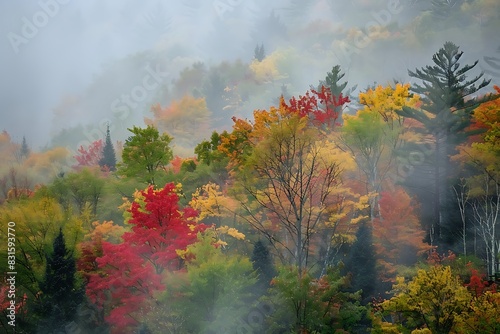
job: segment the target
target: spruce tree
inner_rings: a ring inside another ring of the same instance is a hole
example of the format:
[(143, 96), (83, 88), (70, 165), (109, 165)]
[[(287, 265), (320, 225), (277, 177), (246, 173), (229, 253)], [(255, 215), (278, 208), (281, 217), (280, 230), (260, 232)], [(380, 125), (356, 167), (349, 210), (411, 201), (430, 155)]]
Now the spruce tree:
[(78, 307), (83, 299), (83, 291), (77, 286), (75, 277), (76, 271), (76, 264), (71, 252), (67, 250), (61, 228), (53, 243), (53, 253), (46, 256), (46, 268), (43, 281), (39, 284), (41, 295), (37, 310), (40, 317), (38, 328), (38, 333), (53, 333), (64, 332), (65, 328), (76, 319), (77, 311)]
[(449, 214), (452, 210), (447, 207), (450, 202), (451, 194), (451, 188), (448, 182), (451, 173), (450, 162), (450, 156), (455, 153), (455, 147), (466, 139), (469, 134), (466, 130), (470, 123), (472, 112), (477, 106), (491, 97), (479, 98), (471, 98), (477, 91), (489, 84), (490, 80), (482, 79), (483, 72), (471, 79), (467, 79), (467, 73), (477, 65), (477, 60), (471, 65), (460, 66), (459, 61), (463, 54), (456, 45), (447, 41), (443, 46), (432, 58), (434, 65), (421, 68), (414, 71), (408, 71), (410, 76), (421, 81), (421, 84), (414, 84), (412, 90), (421, 96), (422, 106), (418, 109), (404, 107), (398, 112), (401, 116), (414, 119), (423, 125), (423, 134), (432, 137), (432, 142), (424, 147), (406, 148), (407, 152), (425, 152), (425, 163), (418, 166), (417, 175), (409, 179), (419, 183), (407, 185), (414, 189), (420, 189), (424, 190), (419, 194), (422, 205), (423, 212), (431, 211), (432, 215), (428, 217), (420, 217), (425, 221), (429, 221), (427, 241), (434, 245), (441, 246), (454, 244), (453, 236), (455, 232)]
[(107, 127), (105, 142), (103, 149), (102, 157), (99, 161), (99, 164), (101, 168), (106, 166), (109, 170), (114, 171), (116, 170), (116, 157), (114, 148), (111, 140), (110, 135), (109, 124)]
[(29, 156), (30, 150), (27, 144), (25, 136), (23, 136), (22, 144), (20, 150), (20, 154), (21, 158), (27, 158)]
[(263, 42), (260, 46), (258, 45), (255, 47), (254, 52), (254, 59), (255, 59), (260, 62), (265, 58), (265, 52)]
[(261, 240), (258, 240), (254, 246), (253, 253), (251, 259), (253, 265), (253, 269), (258, 273), (258, 285), (264, 290), (268, 289), (271, 279), (277, 274), (273, 266), (269, 252), (267, 248)]
[(359, 227), (356, 236), (356, 241), (352, 244), (343, 269), (343, 273), (349, 275), (351, 279), (351, 285), (350, 292), (354, 292), (362, 290), (362, 298), (364, 303), (369, 302), (377, 286), (377, 281), (376, 264), (375, 251), (373, 241), (371, 225), (364, 221)]

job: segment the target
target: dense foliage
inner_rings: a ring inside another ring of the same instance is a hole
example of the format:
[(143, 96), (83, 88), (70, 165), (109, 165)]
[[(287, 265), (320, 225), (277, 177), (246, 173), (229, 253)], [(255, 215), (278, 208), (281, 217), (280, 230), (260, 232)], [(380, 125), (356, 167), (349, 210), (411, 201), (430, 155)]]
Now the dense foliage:
[[(257, 45), (252, 63), (226, 63), (212, 69), (196, 63), (182, 71), (174, 84), (179, 97), (168, 102), (160, 99), (151, 106), (152, 118), (144, 117), (144, 127), (133, 126), (124, 144), (111, 142), (112, 126), (107, 125), (105, 137), (73, 148), (79, 152), (72, 158), (63, 147), (53, 147), (42, 152), (32, 151), (25, 142), (14, 143), (7, 132), (0, 133), (0, 150), (10, 168), (0, 168), (0, 222), (16, 222), (17, 311), (19, 333), (78, 330), (99, 333), (369, 333), (473, 333), (498, 331), (500, 295), (496, 288), (500, 275), (498, 266), (500, 234), (499, 130), (500, 88), (488, 93), (489, 83), (481, 74), (469, 77), (476, 64), (460, 66), (462, 51), (449, 41), (431, 58), (434, 64), (408, 73), (422, 82), (415, 84), (374, 85), (354, 96), (340, 67), (335, 65), (318, 86), (291, 97), (286, 90), (269, 105), (260, 105), (249, 119), (237, 116), (245, 99), (261, 85), (282, 80), (281, 54), (265, 54), (263, 44)], [(231, 129), (214, 128), (211, 119), (233, 120)], [(9, 303), (2, 283), (0, 309), (7, 316)], [(0, 273), (7, 273), (7, 248), (1, 248)], [(444, 1), (433, 1), (433, 15), (443, 15)], [(242, 72), (248, 82), (238, 85)], [(1, 242), (7, 244), (6, 234), (0, 234)], [(0, 325), (9, 328), (4, 316)], [(37, 185), (29, 181), (36, 176)]]

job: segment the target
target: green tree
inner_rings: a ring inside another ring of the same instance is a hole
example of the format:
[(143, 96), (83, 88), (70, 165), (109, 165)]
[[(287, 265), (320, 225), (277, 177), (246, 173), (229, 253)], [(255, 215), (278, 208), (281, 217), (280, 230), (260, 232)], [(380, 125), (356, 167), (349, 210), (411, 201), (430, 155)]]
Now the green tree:
[(24, 135), (23, 138), (20, 150), (20, 154), (21, 158), (27, 158), (29, 156), (30, 152), (30, 150), (25, 137)]
[(192, 159), (187, 159), (183, 161), (181, 165), (181, 171), (187, 173), (191, 173), (195, 171), (197, 166), (195, 161)]
[(173, 158), (173, 153), (170, 144), (173, 138), (165, 133), (160, 135), (158, 130), (152, 126), (148, 126), (144, 129), (135, 126), (128, 130), (134, 134), (125, 141), (122, 156), (122, 162), (118, 167), (119, 174), (130, 177), (138, 177), (148, 184), (155, 184), (155, 179), (158, 173), (164, 169)]
[[(340, 65), (335, 65), (329, 73), (328, 71), (324, 80), (320, 80), (317, 90), (321, 92), (321, 86), (324, 86), (329, 89), (332, 95), (337, 98), (342, 94), (342, 96), (347, 97), (347, 96), (351, 97), (352, 94), (357, 87), (357, 85), (352, 86), (351, 88), (347, 88), (348, 83), (347, 81), (341, 82), (345, 76), (340, 67)], [(338, 121), (342, 122), (342, 118), (343, 106), (339, 106), (335, 108), (335, 111), (339, 113)]]
[(268, 299), (274, 311), (266, 320), (269, 324), (268, 333), (340, 333), (348, 332), (355, 333), (359, 323), (366, 317), (366, 308), (359, 304), (360, 293), (346, 292), (349, 283), (347, 277), (342, 277), (338, 268), (330, 267), (326, 275), (316, 279), (307, 273), (299, 275), (296, 266), (278, 268), (278, 274), (273, 280)]
[(37, 309), (38, 313), (41, 318), (39, 322), (38, 329), (38, 333), (52, 333), (61, 331), (76, 318), (77, 308), (83, 300), (83, 289), (77, 286), (76, 275), (76, 265), (72, 254), (66, 247), (62, 229), (60, 229), (58, 234), (53, 243), (53, 252), (46, 259), (46, 268), (43, 280), (40, 284), (41, 295)]
[[(325, 86), (329, 88), (333, 96), (338, 96), (341, 94), (349, 94), (344, 91), (347, 86), (348, 82), (339, 83), (344, 78), (345, 74), (341, 72), (340, 65), (335, 65), (330, 72), (327, 73), (325, 80), (320, 82), (320, 84)], [(355, 90), (355, 86), (354, 88), (348, 91)]]
[(367, 222), (363, 222), (359, 227), (356, 236), (356, 240), (352, 245), (345, 263), (343, 270), (350, 278), (351, 285), (349, 291), (354, 292), (362, 290), (361, 295), (364, 302), (369, 302), (377, 286), (377, 277), (376, 266), (375, 249), (373, 243), (372, 228)]
[(265, 58), (265, 52), (263, 42), (260, 46), (258, 45), (257, 44), (254, 50), (254, 59), (255, 59), (260, 62), (261, 61)]
[(214, 162), (219, 162), (225, 160), (225, 154), (218, 150), (218, 147), (221, 143), (221, 137), (226, 136), (227, 138), (228, 134), (227, 131), (223, 131), (220, 135), (217, 131), (213, 131), (209, 141), (205, 140), (200, 143), (195, 147), (194, 151), (197, 156), (197, 160), (210, 166)]
[(91, 208), (93, 216), (97, 216), (97, 210), (103, 187), (105, 183), (104, 179), (89, 169), (84, 169), (78, 173), (72, 173), (67, 176), (66, 181), (72, 197), (79, 213), (82, 214), (87, 207)]
[(418, 181), (418, 188), (425, 187), (425, 192), (421, 195), (421, 199), (424, 204), (430, 197), (433, 216), (428, 227), (429, 243), (440, 245), (452, 242), (450, 238), (453, 228), (450, 224), (447, 207), (451, 198), (451, 188), (446, 184), (451, 173), (449, 158), (454, 152), (456, 145), (464, 141), (468, 134), (466, 130), (470, 122), (473, 109), (491, 97), (477, 98), (471, 98), (476, 92), (489, 84), (489, 80), (482, 79), (483, 72), (468, 81), (466, 74), (476, 66), (478, 61), (470, 65), (461, 66), (459, 61), (463, 54), (456, 45), (448, 41), (432, 58), (434, 65), (408, 72), (410, 76), (422, 81), (422, 84), (415, 84), (412, 89), (415, 93), (420, 94), (422, 103), (421, 108), (415, 108), (408, 106), (403, 106), (401, 110), (396, 110), (401, 116), (415, 119), (423, 125), (423, 133), (431, 144), (420, 150), (428, 153), (426, 159), (427, 164), (421, 165), (428, 170), (420, 172), (431, 176), (425, 184), (423, 178), (417, 177), (411, 178)]
[(258, 281), (259, 285), (264, 291), (268, 288), (272, 278), (276, 275), (276, 271), (273, 265), (270, 255), (269, 251), (262, 241), (260, 239), (255, 243), (251, 259), (253, 266), (254, 270), (258, 273)]
[[(171, 332), (188, 333), (238, 333), (251, 310), (252, 295), (251, 291), (256, 281), (256, 276), (249, 258), (227, 252), (219, 245), (214, 243), (216, 236), (214, 228), (198, 234), (198, 242), (189, 245), (185, 254), (187, 272), (178, 272), (170, 276), (170, 280), (167, 284), (171, 288), (160, 299), (160, 303), (147, 318), (153, 333), (165, 333), (165, 327)], [(157, 325), (160, 321), (164, 324), (161, 327)], [(181, 327), (174, 331), (173, 327)]]
[(71, 212), (69, 211), (73, 204), (76, 208), (76, 212), (82, 214), (88, 209), (95, 217), (97, 214), (97, 210), (102, 193), (106, 181), (100, 176), (98, 170), (87, 168), (83, 168), (81, 171), (76, 173), (62, 174), (54, 180), (52, 184), (48, 187), (50, 193), (61, 205), (66, 212)]
[(105, 142), (102, 153), (102, 157), (99, 161), (99, 165), (101, 168), (103, 167), (107, 168), (112, 171), (116, 170), (116, 156), (114, 148), (111, 140), (110, 135), (109, 124), (107, 127)]
[[(222, 137), (228, 136), (227, 130), (220, 133), (214, 131), (209, 140), (204, 140), (195, 147), (194, 151), (197, 156), (197, 160), (200, 162), (197, 166), (196, 170), (196, 174), (206, 180), (205, 183), (209, 181), (215, 182), (219, 184), (224, 184), (228, 177), (228, 171), (227, 166), (229, 160), (225, 154), (218, 149), (218, 148), (222, 141)], [(209, 176), (209, 180), (205, 178)]]

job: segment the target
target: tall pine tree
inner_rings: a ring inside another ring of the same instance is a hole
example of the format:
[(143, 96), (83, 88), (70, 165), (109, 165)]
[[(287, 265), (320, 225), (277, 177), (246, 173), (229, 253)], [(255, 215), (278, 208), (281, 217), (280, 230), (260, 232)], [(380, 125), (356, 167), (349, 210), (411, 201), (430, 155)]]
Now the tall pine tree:
[(413, 189), (423, 189), (419, 195), (423, 208), (423, 213), (428, 208), (433, 214), (428, 217), (421, 217), (423, 221), (429, 221), (427, 241), (434, 245), (441, 246), (454, 243), (453, 237), (456, 227), (451, 223), (449, 206), (451, 195), (451, 188), (448, 181), (451, 174), (450, 157), (455, 151), (456, 145), (464, 141), (468, 135), (466, 129), (470, 123), (472, 112), (477, 106), (491, 97), (479, 98), (471, 98), (475, 93), (489, 84), (490, 80), (482, 79), (483, 72), (469, 80), (466, 74), (476, 66), (478, 61), (470, 65), (460, 66), (459, 61), (463, 54), (456, 45), (448, 41), (432, 58), (434, 65), (421, 68), (414, 71), (408, 71), (410, 76), (423, 82), (412, 86), (412, 90), (421, 96), (422, 106), (418, 109), (404, 106), (398, 113), (402, 116), (414, 119), (423, 125), (422, 133), (433, 140), (418, 151), (426, 153), (426, 160), (415, 173), (421, 173), (411, 178), (417, 184), (408, 184)]
[(116, 171), (116, 157), (114, 148), (111, 140), (110, 135), (109, 124), (107, 127), (105, 142), (103, 149), (102, 157), (99, 161), (99, 164), (101, 168), (103, 167), (107, 168), (112, 171)]
[[(340, 65), (335, 65), (330, 72), (328, 72), (324, 80), (320, 80), (318, 86), (316, 90), (321, 92), (321, 87), (323, 86), (329, 89), (333, 96), (337, 98), (342, 95), (344, 97), (351, 97), (351, 101), (355, 101), (357, 99), (351, 96), (353, 92), (357, 87), (357, 84), (350, 88), (347, 88), (348, 83), (347, 81), (341, 82), (346, 74), (341, 71)], [(337, 120), (341, 124), (343, 124), (343, 116), (342, 118), (344, 104), (339, 106), (334, 109), (339, 115)], [(314, 88), (311, 84), (311, 89), (315, 89)]]
[(65, 328), (73, 322), (76, 318), (78, 308), (83, 299), (83, 290), (77, 286), (75, 275), (76, 273), (76, 264), (71, 252), (67, 250), (61, 228), (59, 233), (53, 243), (53, 254), (46, 256), (46, 269), (43, 281), (39, 284), (41, 292), (39, 303), (37, 309), (40, 320), (38, 323), (38, 333), (54, 333), (65, 332)]
[(335, 96), (338, 96), (343, 93), (343, 92), (347, 85), (347, 81), (340, 83), (340, 79), (341, 81), (345, 75), (346, 74), (342, 73), (339, 65), (335, 65), (330, 72), (328, 72), (326, 77), (322, 84), (330, 88), (331, 93)]

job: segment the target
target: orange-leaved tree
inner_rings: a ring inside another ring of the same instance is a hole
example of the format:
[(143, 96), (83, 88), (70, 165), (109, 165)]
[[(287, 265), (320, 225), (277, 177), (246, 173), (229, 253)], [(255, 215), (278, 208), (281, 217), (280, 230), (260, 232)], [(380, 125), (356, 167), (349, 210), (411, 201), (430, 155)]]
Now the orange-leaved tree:
[(422, 228), (416, 213), (418, 206), (403, 188), (395, 186), (395, 190), (390, 192), (382, 192), (379, 203), (382, 218), (378, 218), (373, 221), (373, 234), (374, 244), (377, 255), (377, 263), (382, 281), (391, 282), (395, 282), (396, 275), (398, 274), (397, 270), (399, 266), (411, 266), (418, 260), (418, 256), (432, 249), (428, 244), (424, 243), (425, 232)]
[(221, 137), (219, 149), (229, 157), (234, 183), (234, 191), (243, 211), (241, 217), (270, 241), (282, 263), (297, 266), (300, 274), (318, 264), (310, 257), (319, 249), (324, 249), (329, 247), (320, 247), (322, 231), (324, 235), (328, 234), (328, 245), (336, 232), (334, 226), (341, 219), (328, 219), (340, 212), (341, 202), (346, 198), (336, 191), (342, 184), (341, 173), (343, 169), (352, 167), (350, 156), (338, 149), (330, 136), (338, 117), (338, 106), (344, 104), (349, 99), (340, 97), (333, 97), (326, 87), (319, 92), (314, 90), (298, 98), (292, 98), (288, 104), (282, 97), (278, 107), (254, 111), (253, 121), (234, 119), (233, 132)]
[(210, 119), (211, 113), (207, 106), (204, 98), (197, 98), (187, 95), (178, 101), (174, 100), (170, 105), (163, 108), (158, 104), (153, 105), (151, 108), (154, 118), (145, 118), (146, 125), (153, 125), (161, 132), (165, 132), (172, 136), (176, 145), (183, 147), (192, 147), (210, 134)]

